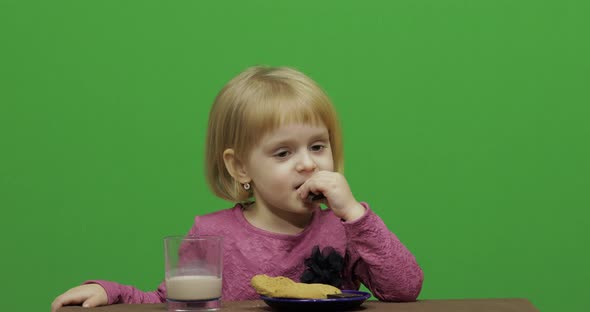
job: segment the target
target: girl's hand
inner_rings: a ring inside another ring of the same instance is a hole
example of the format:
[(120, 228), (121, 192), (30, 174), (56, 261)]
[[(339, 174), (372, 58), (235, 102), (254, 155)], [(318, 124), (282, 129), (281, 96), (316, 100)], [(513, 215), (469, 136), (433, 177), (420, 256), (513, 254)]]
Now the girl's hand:
[(365, 212), (365, 208), (359, 203), (355, 199), (344, 176), (338, 172), (324, 171), (320, 171), (312, 175), (298, 190), (298, 194), (302, 200), (307, 201), (310, 193), (317, 194), (322, 193), (326, 199), (318, 202), (323, 202), (329, 206), (336, 216), (347, 221), (353, 221), (361, 217)]
[(51, 305), (51, 311), (56, 312), (61, 307), (67, 305), (77, 305), (82, 304), (83, 307), (94, 307), (108, 304), (108, 299), (107, 294), (103, 287), (98, 284), (87, 284), (72, 288), (56, 298)]

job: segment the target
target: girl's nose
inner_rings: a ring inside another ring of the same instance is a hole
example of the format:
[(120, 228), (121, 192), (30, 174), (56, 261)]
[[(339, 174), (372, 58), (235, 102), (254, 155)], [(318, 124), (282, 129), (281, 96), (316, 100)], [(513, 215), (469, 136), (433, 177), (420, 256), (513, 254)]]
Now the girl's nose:
[(317, 165), (313, 158), (308, 153), (304, 153), (300, 159), (299, 159), (297, 164), (296, 166), (296, 170), (300, 172), (303, 171), (314, 171), (317, 169)]

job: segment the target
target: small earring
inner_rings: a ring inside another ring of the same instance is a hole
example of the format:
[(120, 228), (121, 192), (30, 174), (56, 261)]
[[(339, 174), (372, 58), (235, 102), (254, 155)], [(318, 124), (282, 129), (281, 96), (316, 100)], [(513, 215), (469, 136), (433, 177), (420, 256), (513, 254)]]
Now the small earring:
[(249, 190), (251, 188), (250, 183), (247, 182), (243, 184), (243, 188), (246, 190)]

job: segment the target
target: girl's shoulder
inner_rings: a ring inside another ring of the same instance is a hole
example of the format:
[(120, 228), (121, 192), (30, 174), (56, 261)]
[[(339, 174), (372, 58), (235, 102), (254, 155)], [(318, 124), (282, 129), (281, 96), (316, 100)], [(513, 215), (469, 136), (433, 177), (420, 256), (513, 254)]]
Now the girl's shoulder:
[(219, 235), (226, 231), (238, 226), (239, 222), (235, 215), (242, 209), (240, 204), (236, 204), (234, 207), (217, 211), (203, 215), (199, 215), (195, 217), (193, 226), (191, 230), (191, 234), (206, 235)]

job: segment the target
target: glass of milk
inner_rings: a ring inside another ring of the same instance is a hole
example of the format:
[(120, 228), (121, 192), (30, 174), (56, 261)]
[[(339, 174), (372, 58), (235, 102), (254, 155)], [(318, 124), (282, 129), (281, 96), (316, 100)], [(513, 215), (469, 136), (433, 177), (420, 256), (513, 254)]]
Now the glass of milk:
[(223, 239), (218, 236), (169, 236), (164, 238), (165, 266), (165, 282), (167, 290), (166, 300), (169, 311), (213, 311), (221, 308), (223, 252)]

